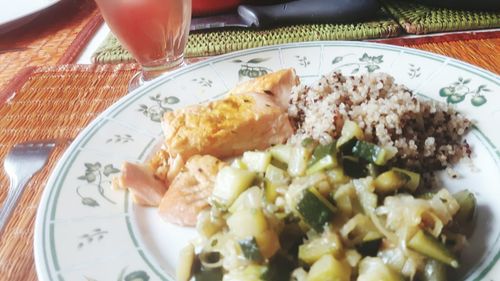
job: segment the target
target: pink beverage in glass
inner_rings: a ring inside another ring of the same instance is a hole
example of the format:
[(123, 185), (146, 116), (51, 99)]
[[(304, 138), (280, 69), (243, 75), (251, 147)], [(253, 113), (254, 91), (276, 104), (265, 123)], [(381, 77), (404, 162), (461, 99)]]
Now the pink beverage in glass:
[(191, 17), (191, 0), (96, 0), (102, 15), (112, 31), (123, 45), (143, 67), (143, 80), (149, 80), (166, 70), (179, 66), (183, 63), (183, 54), (187, 41)]

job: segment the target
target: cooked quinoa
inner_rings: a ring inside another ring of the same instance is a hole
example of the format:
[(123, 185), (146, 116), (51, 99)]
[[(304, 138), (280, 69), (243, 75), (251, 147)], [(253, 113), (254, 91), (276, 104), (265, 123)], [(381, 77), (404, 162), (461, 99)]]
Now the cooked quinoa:
[(471, 126), (471, 122), (452, 107), (446, 104), (420, 98), (413, 94), (406, 86), (395, 83), (393, 76), (383, 73), (368, 74), (357, 76), (345, 76), (338, 72), (332, 72), (311, 85), (299, 85), (293, 89), (288, 112), (297, 130), (295, 135), (291, 138), (291, 142), (297, 142), (307, 138), (312, 138), (322, 143), (329, 143), (340, 134), (343, 121), (348, 119), (354, 121), (363, 129), (366, 140), (377, 143), (382, 146), (392, 146), (398, 149), (397, 158), (401, 165), (421, 170), (431, 170), (443, 168), (470, 153), (467, 143), (463, 140), (463, 136)]

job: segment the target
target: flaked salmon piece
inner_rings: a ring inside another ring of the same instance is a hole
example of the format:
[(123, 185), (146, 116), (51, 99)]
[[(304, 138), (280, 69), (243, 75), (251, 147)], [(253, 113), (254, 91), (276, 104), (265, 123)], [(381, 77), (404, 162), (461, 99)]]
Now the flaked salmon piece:
[(276, 104), (271, 97), (263, 94), (247, 93), (248, 94), (232, 95), (224, 99), (201, 105), (195, 105), (164, 114), (163, 127), (167, 151), (172, 156), (180, 155), (185, 159), (197, 154), (208, 154), (220, 158), (224, 158), (238, 155), (248, 150), (258, 149), (262, 150), (274, 144), (283, 143), (292, 134), (293, 130), (286, 111)]
[(288, 68), (271, 73), (239, 84), (228, 93), (232, 95), (244, 94), (253, 92), (256, 93), (262, 93), (268, 95), (275, 100), (277, 104), (286, 110), (289, 105), (289, 98), (293, 87), (299, 84), (299, 80), (293, 68)]
[(158, 149), (147, 162), (150, 169), (154, 171), (154, 176), (158, 179), (164, 182), (167, 186), (171, 182), (184, 166), (184, 161), (180, 155), (178, 155), (174, 158), (170, 157), (167, 151), (163, 149)]
[(119, 182), (120, 187), (128, 189), (130, 191), (133, 201), (139, 205), (152, 206), (158, 206), (167, 189), (167, 185), (163, 182), (155, 177), (154, 172), (151, 168), (145, 165), (126, 162), (122, 166), (122, 173)]
[(158, 149), (151, 157), (147, 162), (148, 165), (153, 172), (154, 170), (154, 174), (156, 178), (161, 180), (164, 182), (168, 182), (167, 175), (168, 177), (169, 169), (169, 163), (170, 155), (166, 151), (162, 149)]
[(179, 156), (178, 154), (175, 158), (169, 158), (169, 162), (168, 160), (169, 166), (169, 170), (167, 174), (167, 181), (168, 183), (172, 182), (177, 175), (181, 172), (181, 170), (184, 166), (184, 161), (180, 154)]
[(199, 156), (201, 155), (195, 155), (188, 160), (184, 168), (173, 180), (168, 190), (162, 198), (159, 208), (159, 215), (166, 221), (185, 226), (195, 226), (198, 214), (203, 210), (209, 206), (208, 202), (208, 198), (211, 194), (213, 189), (216, 176), (219, 170), (227, 164), (222, 161), (209, 155)]

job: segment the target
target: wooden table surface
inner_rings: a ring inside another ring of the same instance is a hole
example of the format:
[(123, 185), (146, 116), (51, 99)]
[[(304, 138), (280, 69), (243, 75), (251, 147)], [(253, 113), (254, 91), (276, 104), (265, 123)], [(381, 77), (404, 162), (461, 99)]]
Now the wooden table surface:
[[(37, 69), (34, 73), (28, 71), (24, 78), (10, 89), (18, 89), (20, 97), (16, 97), (9, 103), (2, 104), (0, 99), (0, 114), (2, 118), (0, 122), (0, 161), (2, 161), (10, 146), (14, 143), (27, 140), (45, 138), (73, 139), (86, 125), (111, 104), (126, 93), (127, 81), (135, 71), (136, 65), (121, 67), (119, 77), (102, 77), (101, 86), (114, 90), (106, 92), (101, 91), (85, 97), (89, 105), (83, 109), (72, 103), (71, 99), (67, 99), (65, 104), (58, 108), (44, 107), (43, 103), (35, 103), (28, 105), (15, 102), (17, 98), (21, 98), (24, 92), (28, 93), (30, 89), (22, 88), (16, 88), (24, 83), (29, 86), (32, 81), (29, 75), (37, 75)], [(37, 280), (33, 254), (33, 231), (37, 206), (48, 176), (59, 158), (67, 146), (65, 142), (61, 141), (46, 167), (32, 179), (21, 199), (0, 241), (0, 280)], [(408, 46), (448, 56), (471, 63), (489, 70), (497, 74), (500, 73), (500, 37), (498, 32), (490, 32), (490, 35), (467, 33), (454, 36), (449, 35), (424, 39), (394, 39), (382, 41), (386, 43)], [(3, 172), (0, 176), (0, 202), (4, 199), (7, 191), (8, 181)], [(29, 113), (33, 115), (42, 110), (46, 112), (44, 119), (34, 121), (22, 117)], [(55, 64), (58, 58), (65, 56), (64, 52), (57, 52), (51, 60), (42, 60), (41, 64)], [(87, 12), (87, 17), (81, 17), (79, 24), (88, 22), (91, 12)], [(94, 68), (82, 67), (88, 71), (101, 71)], [(56, 117), (61, 115), (70, 116), (66, 119)], [(74, 92), (69, 92), (64, 95), (79, 95)], [(19, 64), (27, 62), (19, 60)], [(59, 93), (52, 93), (55, 97)], [(9, 62), (15, 64), (16, 60)], [(0, 63), (2, 58), (0, 53)]]

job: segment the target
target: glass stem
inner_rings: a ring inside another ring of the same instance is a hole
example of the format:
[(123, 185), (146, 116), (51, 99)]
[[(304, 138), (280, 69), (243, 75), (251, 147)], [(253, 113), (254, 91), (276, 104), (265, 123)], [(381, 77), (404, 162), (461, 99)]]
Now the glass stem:
[(159, 76), (164, 73), (178, 68), (184, 65), (183, 55), (179, 57), (174, 59), (169, 59), (165, 58), (160, 60), (156, 60), (156, 61), (150, 64), (142, 66), (142, 77), (143, 81), (149, 81)]

